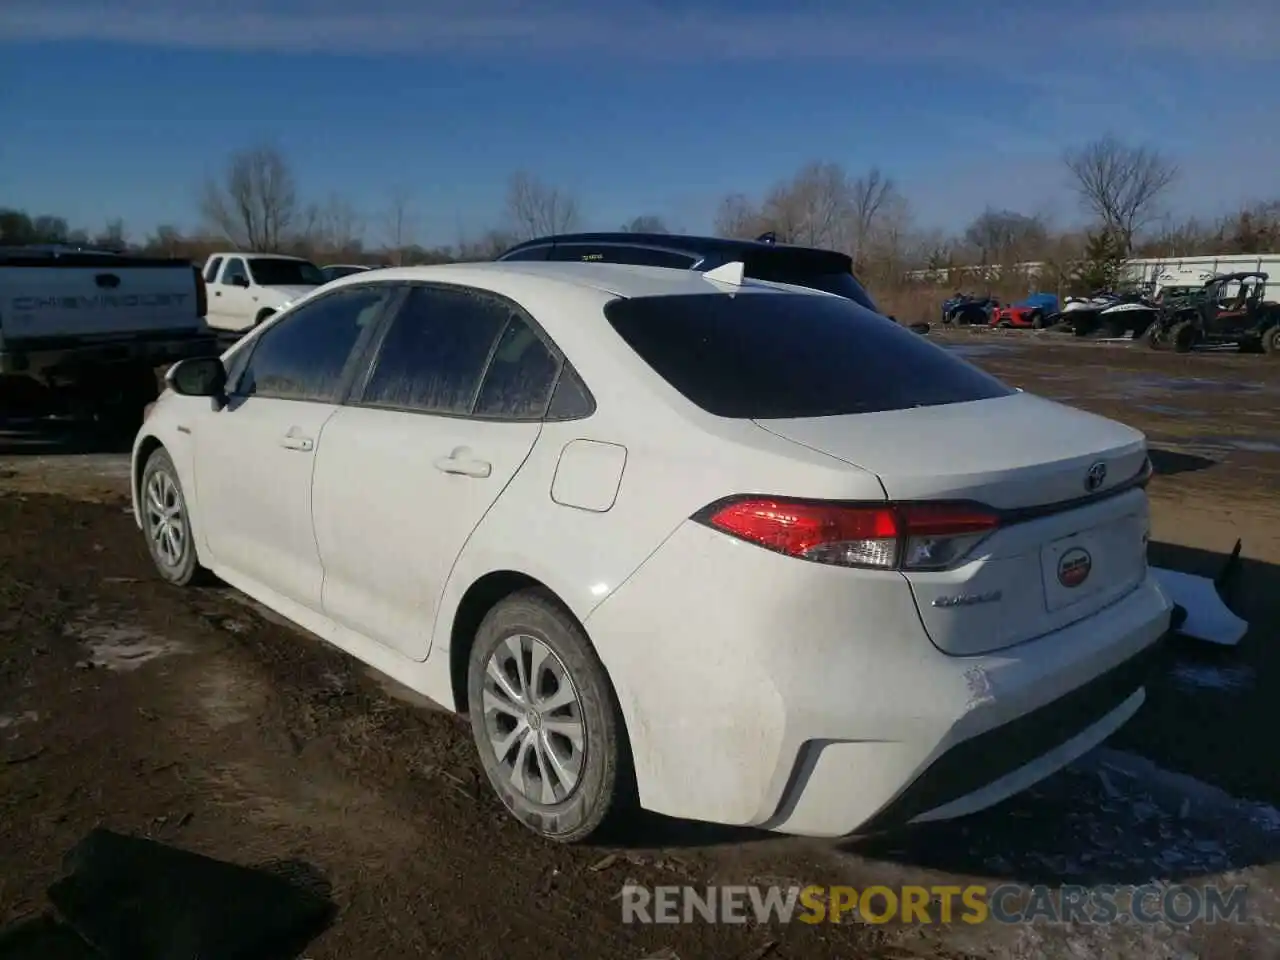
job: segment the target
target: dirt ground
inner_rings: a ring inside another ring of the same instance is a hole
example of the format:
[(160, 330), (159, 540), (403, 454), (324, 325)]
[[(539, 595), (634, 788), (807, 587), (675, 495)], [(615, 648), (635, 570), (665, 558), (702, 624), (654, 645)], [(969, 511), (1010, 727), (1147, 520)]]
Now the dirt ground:
[[(625, 848), (561, 848), (542, 843), (508, 818), (483, 783), (465, 726), (222, 587), (183, 591), (164, 586), (152, 574), (142, 540), (127, 512), (127, 456), (117, 451), (89, 452), (72, 430), (9, 424), (0, 445), (0, 925), (40, 910), (64, 853), (94, 825), (150, 836), (239, 863), (304, 859), (326, 877), (341, 915), (309, 950), (312, 958), (666, 958), (724, 960), (950, 957), (1280, 957), (1280, 768), (1274, 743), (1280, 706), (1280, 367), (1268, 358), (1222, 354), (1179, 356), (1042, 335), (958, 331), (939, 338), (1014, 385), (1127, 421), (1148, 432), (1158, 473), (1153, 483), (1153, 563), (1212, 576), (1240, 537), (1245, 560), (1233, 605), (1253, 626), (1239, 649), (1172, 646), (1141, 714), (1103, 750), (994, 811), (870, 843), (829, 843), (761, 836), (648, 818), (635, 823)], [(995, 883), (1248, 883), (1250, 923), (1212, 926), (1007, 927), (832, 925), (623, 925), (618, 894), (625, 880), (646, 884), (939, 883), (959, 878)]]

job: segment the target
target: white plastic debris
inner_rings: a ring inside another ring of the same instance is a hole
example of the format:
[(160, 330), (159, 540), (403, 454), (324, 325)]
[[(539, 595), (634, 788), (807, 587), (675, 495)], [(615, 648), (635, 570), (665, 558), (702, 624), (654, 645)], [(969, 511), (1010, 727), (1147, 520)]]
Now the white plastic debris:
[(1225, 646), (1236, 646), (1248, 631), (1248, 623), (1234, 614), (1222, 600), (1212, 579), (1153, 566), (1152, 571), (1168, 598), (1186, 611), (1186, 620), (1178, 629), (1179, 633), (1203, 641)]

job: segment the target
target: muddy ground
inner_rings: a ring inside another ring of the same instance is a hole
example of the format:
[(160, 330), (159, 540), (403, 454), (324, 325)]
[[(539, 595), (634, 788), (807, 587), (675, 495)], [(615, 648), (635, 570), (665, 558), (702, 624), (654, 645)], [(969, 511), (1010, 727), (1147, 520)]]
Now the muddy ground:
[[(126, 506), (127, 456), (116, 451), (85, 452), (75, 431), (9, 424), (0, 461), (0, 906), (0, 925), (39, 910), (64, 853), (95, 824), (147, 835), (240, 863), (302, 858), (325, 876), (342, 913), (308, 951), (313, 958), (632, 958), (1093, 957), (1280, 956), (1280, 770), (1275, 743), (1280, 711), (1280, 365), (1266, 358), (1220, 354), (1183, 357), (1041, 335), (956, 332), (943, 340), (1017, 386), (1125, 420), (1149, 433), (1155, 450), (1153, 562), (1212, 575), (1240, 537), (1246, 558), (1235, 603), (1253, 629), (1235, 651), (1174, 645), (1140, 715), (1103, 750), (1023, 796), (975, 817), (871, 843), (827, 843), (746, 834), (649, 818), (635, 823), (624, 848), (563, 849), (540, 842), (508, 818), (482, 782), (463, 723), (421, 704), (348, 658), (279, 622), (227, 588), (181, 591), (157, 582)], [(868, 924), (624, 926), (618, 897), (622, 883), (939, 883), (957, 878), (999, 883), (1247, 882), (1250, 923), (1211, 926), (887, 927)]]

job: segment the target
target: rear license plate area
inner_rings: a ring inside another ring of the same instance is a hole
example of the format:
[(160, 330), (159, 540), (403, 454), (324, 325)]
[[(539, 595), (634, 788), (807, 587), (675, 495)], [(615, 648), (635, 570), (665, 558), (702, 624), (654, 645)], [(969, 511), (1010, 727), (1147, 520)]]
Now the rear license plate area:
[(1092, 598), (1105, 599), (1099, 595), (1117, 595), (1126, 591), (1145, 575), (1145, 557), (1144, 526), (1139, 515), (1130, 515), (1093, 528), (1077, 532), (1051, 541), (1041, 548), (1041, 566), (1047, 611), (1055, 612)]

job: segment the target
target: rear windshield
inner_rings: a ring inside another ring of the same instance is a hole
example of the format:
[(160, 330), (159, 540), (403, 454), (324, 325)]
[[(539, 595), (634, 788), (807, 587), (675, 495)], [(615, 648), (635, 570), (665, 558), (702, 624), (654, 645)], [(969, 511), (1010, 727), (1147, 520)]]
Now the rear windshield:
[(618, 299), (605, 306), (606, 317), (625, 342), (663, 379), (701, 409), (720, 417), (760, 419), (832, 416), (959, 403), (1007, 396), (1015, 392), (996, 379), (912, 331), (846, 300), (816, 295), (763, 293), (738, 295), (706, 294)]
[(852, 261), (846, 256), (835, 253), (824, 254), (811, 251), (802, 252), (778, 250), (748, 257), (744, 265), (745, 276), (760, 280), (804, 286), (848, 298), (873, 311), (880, 312), (878, 307), (867, 292), (852, 274)]

